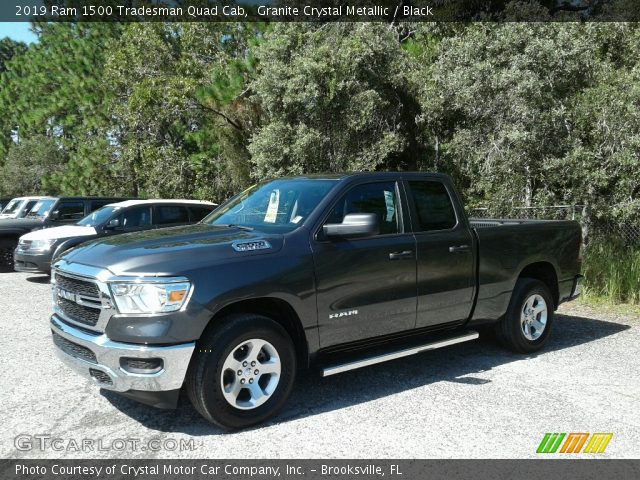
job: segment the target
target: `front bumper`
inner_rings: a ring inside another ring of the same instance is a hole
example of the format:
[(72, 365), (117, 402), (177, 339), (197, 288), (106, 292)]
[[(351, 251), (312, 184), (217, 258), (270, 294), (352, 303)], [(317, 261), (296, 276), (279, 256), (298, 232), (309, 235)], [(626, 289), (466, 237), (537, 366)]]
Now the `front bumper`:
[[(50, 320), (50, 326), (53, 334), (56, 354), (67, 365), (81, 375), (89, 379), (102, 388), (119, 392), (163, 392), (174, 391), (181, 388), (195, 347), (195, 343), (189, 343), (167, 346), (137, 345), (111, 341), (105, 334), (91, 333), (71, 326), (63, 322), (55, 313)], [(124, 369), (121, 359), (138, 359), (143, 360), (158, 359), (162, 360), (162, 368), (154, 373), (133, 373)]]
[(36, 273), (44, 273), (49, 274), (51, 270), (51, 260), (52, 254), (49, 252), (42, 254), (30, 254), (19, 252), (17, 249), (14, 253), (14, 270), (19, 272)]

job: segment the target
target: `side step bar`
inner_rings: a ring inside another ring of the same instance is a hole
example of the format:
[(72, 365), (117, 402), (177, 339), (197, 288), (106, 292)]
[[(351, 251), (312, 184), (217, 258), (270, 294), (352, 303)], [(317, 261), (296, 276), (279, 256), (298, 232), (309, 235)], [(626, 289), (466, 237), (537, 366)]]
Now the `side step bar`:
[(414, 347), (367, 358), (339, 365), (327, 367), (322, 370), (322, 376), (325, 377), (379, 363), (417, 354), (423, 352), (473, 340), (479, 337), (478, 331), (468, 331), (461, 335)]

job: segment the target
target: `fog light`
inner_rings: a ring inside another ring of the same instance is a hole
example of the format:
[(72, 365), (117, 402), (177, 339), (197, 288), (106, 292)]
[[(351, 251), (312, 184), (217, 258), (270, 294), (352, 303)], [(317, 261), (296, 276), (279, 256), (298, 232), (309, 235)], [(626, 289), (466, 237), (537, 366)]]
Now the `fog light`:
[(126, 372), (134, 374), (154, 374), (160, 372), (163, 368), (163, 360), (159, 358), (153, 358), (145, 359), (124, 357), (120, 359), (120, 368)]

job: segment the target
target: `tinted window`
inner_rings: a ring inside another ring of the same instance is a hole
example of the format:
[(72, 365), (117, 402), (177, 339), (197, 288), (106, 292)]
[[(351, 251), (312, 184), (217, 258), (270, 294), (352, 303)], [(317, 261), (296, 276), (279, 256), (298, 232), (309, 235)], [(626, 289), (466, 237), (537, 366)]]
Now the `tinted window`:
[(177, 206), (157, 206), (156, 209), (156, 214), (155, 218), (154, 223), (158, 225), (178, 223), (189, 223), (189, 217), (187, 209), (185, 207)]
[(196, 222), (201, 220), (212, 211), (212, 208), (202, 207), (189, 207), (189, 209), (191, 213), (191, 220), (192, 222)]
[(380, 229), (380, 234), (391, 234), (399, 232), (398, 219), (398, 203), (395, 182), (385, 182), (383, 183), (375, 183), (360, 185), (353, 188), (341, 199), (331, 213), (326, 223), (342, 223), (344, 216), (353, 213), (375, 213), (378, 217)]
[(77, 220), (81, 219), (85, 216), (84, 213), (84, 203), (80, 201), (68, 202), (64, 201), (59, 204), (56, 209), (58, 212), (58, 220), (62, 221)]
[(151, 225), (151, 212), (150, 207), (139, 207), (137, 208), (132, 208), (124, 212), (120, 216), (120, 224), (123, 229), (132, 229), (144, 227)]
[(115, 202), (113, 202), (109, 200), (95, 200), (90, 202), (90, 211), (92, 212), (104, 206)]
[(456, 218), (454, 209), (449, 195), (443, 183), (432, 181), (410, 181), (409, 183), (415, 205), (417, 211), (419, 227), (420, 231), (426, 231), (441, 230), (453, 228), (456, 224)]

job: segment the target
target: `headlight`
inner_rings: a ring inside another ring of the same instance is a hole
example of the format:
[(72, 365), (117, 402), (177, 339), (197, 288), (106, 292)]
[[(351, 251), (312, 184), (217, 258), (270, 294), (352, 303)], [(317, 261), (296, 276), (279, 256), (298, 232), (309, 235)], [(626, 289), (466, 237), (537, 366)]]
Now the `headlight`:
[(45, 252), (50, 250), (55, 241), (54, 239), (48, 239), (46, 240), (33, 240), (30, 244), (28, 249), (33, 252)]
[(171, 312), (181, 309), (186, 302), (188, 298), (191, 285), (189, 282), (173, 282), (169, 279), (165, 282), (124, 282), (110, 283), (110, 289), (117, 308), (120, 313), (129, 314), (146, 313), (144, 314)]

